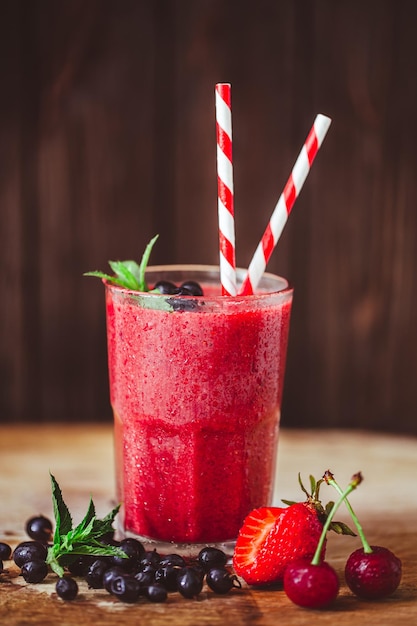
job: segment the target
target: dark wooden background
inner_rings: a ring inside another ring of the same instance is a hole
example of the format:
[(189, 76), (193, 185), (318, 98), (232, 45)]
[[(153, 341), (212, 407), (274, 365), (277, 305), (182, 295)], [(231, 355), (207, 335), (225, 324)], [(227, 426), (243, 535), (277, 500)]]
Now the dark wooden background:
[(320, 112), (333, 117), (332, 126), (267, 269), (287, 276), (296, 288), (288, 360), (283, 419), (284, 426), (369, 428), (417, 434), (417, 306), (415, 273), (417, 250), (417, 2), (413, 0), (59, 0), (3, 0), (0, 4), (0, 57), (1, 79), (0, 116), (0, 290), (0, 418), (2, 422), (111, 420), (107, 382), (103, 286), (81, 274), (88, 269), (107, 269), (107, 259), (139, 258), (147, 241), (157, 232), (161, 236), (152, 258), (154, 263), (179, 262), (218, 263), (214, 85), (220, 81), (232, 82), (237, 262), (246, 268), (316, 114)]

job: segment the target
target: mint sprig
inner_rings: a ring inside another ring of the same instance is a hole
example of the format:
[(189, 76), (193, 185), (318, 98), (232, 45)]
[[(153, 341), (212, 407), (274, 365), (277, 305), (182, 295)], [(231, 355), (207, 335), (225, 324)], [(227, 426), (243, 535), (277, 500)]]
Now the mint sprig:
[(147, 245), (143, 254), (140, 264), (133, 260), (119, 261), (109, 261), (109, 264), (114, 274), (112, 275), (98, 271), (91, 271), (84, 273), (84, 276), (95, 276), (104, 279), (113, 284), (121, 286), (130, 290), (148, 292), (148, 286), (146, 282), (145, 275), (146, 270), (153, 247), (159, 236), (155, 235)]
[(97, 519), (94, 501), (90, 498), (88, 509), (82, 521), (74, 528), (71, 515), (67, 506), (64, 501), (61, 490), (54, 476), (50, 474), (51, 479), (53, 508), (55, 519), (55, 529), (53, 541), (53, 545), (48, 548), (47, 562), (53, 571), (61, 577), (64, 575), (64, 567), (74, 561), (79, 555), (110, 556), (116, 556), (127, 558), (126, 553), (118, 547), (100, 543), (99, 539), (107, 533), (113, 531), (113, 522), (120, 508), (119, 504), (102, 519)]

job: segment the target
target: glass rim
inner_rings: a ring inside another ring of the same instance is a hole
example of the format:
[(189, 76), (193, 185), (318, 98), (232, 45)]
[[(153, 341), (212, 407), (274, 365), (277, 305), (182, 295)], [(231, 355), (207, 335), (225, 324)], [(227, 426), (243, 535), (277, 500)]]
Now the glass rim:
[[(211, 301), (216, 302), (232, 301), (247, 302), (254, 299), (260, 299), (269, 298), (272, 296), (292, 296), (294, 289), (288, 280), (282, 276), (268, 272), (264, 272), (260, 281), (257, 291), (253, 294), (239, 294), (232, 296), (219, 294), (198, 296), (194, 295), (178, 295), (174, 297), (179, 298)], [(149, 274), (184, 272), (195, 274), (212, 274), (218, 276), (218, 283), (220, 286), (220, 267), (217, 265), (199, 264), (163, 264), (159, 265), (151, 265), (146, 268), (145, 274), (145, 278), (149, 278)], [(106, 287), (120, 293), (135, 296), (139, 295), (144, 298), (162, 298), (173, 297), (166, 294), (133, 290), (110, 282), (103, 278), (103, 282)], [(282, 283), (282, 288), (275, 289), (266, 289), (259, 291), (259, 286), (268, 281)], [(236, 270), (238, 281), (238, 289), (247, 273), (247, 269), (237, 267)], [(198, 281), (198, 276), (194, 275), (194, 279)], [(191, 275), (187, 278), (191, 279)]]

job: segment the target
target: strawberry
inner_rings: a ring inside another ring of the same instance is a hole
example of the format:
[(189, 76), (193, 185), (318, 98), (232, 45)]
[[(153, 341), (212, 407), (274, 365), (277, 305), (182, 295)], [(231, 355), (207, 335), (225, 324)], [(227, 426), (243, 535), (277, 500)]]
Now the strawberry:
[[(245, 519), (242, 527), (239, 532), (235, 547), (233, 558), (233, 565), (236, 573), (240, 576), (250, 585), (267, 585), (282, 582), (285, 569), (288, 564), (299, 558), (312, 559), (318, 543), (326, 516), (326, 512), (318, 499), (319, 488), (323, 480), (316, 482), (311, 476), (312, 494), (308, 494), (299, 479), (303, 491), (307, 494), (306, 502), (290, 503), (288, 507), (261, 507), (252, 511)], [(331, 526), (336, 532), (347, 534), (353, 534), (347, 526), (339, 522), (334, 522)], [(324, 558), (325, 548), (324, 542), (321, 557)]]

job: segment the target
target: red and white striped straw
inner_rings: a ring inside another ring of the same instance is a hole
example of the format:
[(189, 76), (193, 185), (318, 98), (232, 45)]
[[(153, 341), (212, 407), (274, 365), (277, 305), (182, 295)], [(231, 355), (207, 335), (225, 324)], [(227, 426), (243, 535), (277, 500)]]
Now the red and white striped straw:
[(289, 178), (278, 201), (265, 231), (250, 263), (247, 274), (239, 291), (240, 295), (248, 295), (253, 294), (260, 281), (265, 269), (284, 227), (288, 217), (306, 179), (315, 158), (331, 123), (331, 118), (318, 114), (296, 161)]
[(232, 127), (231, 104), (231, 85), (227, 83), (218, 83), (215, 88), (216, 116), (217, 158), (218, 204), (219, 239), (220, 257), (220, 279), (222, 287), (222, 294), (234, 296), (237, 292), (236, 279), (235, 244), (234, 205), (234, 197), (232, 151)]

